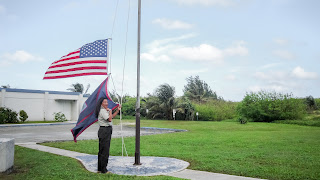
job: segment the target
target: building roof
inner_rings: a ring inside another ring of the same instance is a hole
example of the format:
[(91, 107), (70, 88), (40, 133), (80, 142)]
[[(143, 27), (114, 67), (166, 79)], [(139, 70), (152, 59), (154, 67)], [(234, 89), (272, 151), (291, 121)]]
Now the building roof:
[[(41, 90), (37, 90), (23, 89), (9, 88), (0, 88), (0, 91), (2, 91), (2, 89), (5, 89), (7, 93), (8, 92), (14, 92), (31, 93), (43, 93), (48, 92), (49, 94), (53, 94), (70, 95), (79, 95), (82, 93), (78, 92), (71, 92), (59, 91), (55, 91)], [(87, 94), (82, 95), (85, 97), (89, 97), (91, 95)]]

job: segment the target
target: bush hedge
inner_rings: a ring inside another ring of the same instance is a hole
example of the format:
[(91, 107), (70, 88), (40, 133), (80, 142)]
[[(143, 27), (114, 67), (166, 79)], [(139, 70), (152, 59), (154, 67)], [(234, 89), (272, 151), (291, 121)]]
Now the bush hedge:
[(19, 115), (19, 117), (20, 121), (25, 122), (28, 117), (27, 113), (23, 110), (20, 110)]
[(307, 107), (307, 110), (310, 111), (317, 110), (318, 108), (318, 106), (314, 98), (312, 97), (314, 96), (309, 95), (311, 96), (307, 96), (305, 99), (305, 103)]
[(57, 112), (59, 113), (53, 113), (54, 117), (54, 120), (58, 122), (62, 122), (67, 121), (66, 117), (65, 116), (62, 112)]
[(124, 102), (122, 104), (122, 112), (124, 116), (135, 116), (135, 110), (136, 102), (136, 98), (128, 97), (126, 97)]
[[(128, 96), (124, 97), (121, 110), (123, 116), (131, 119), (133, 118), (131, 117), (135, 118), (136, 110), (136, 100), (138, 100), (134, 97), (133, 97)], [(142, 97), (140, 100), (140, 115), (142, 116), (146, 116), (146, 110), (145, 103)]]
[(317, 107), (317, 109), (320, 109), (320, 98), (313, 99), (315, 100), (315, 103)]
[(261, 91), (256, 93), (250, 92), (252, 93), (247, 93), (242, 102), (238, 105), (237, 109), (239, 116), (245, 117), (252, 121), (259, 122), (271, 122), (275, 120), (282, 120), (299, 119), (303, 118), (306, 113), (306, 106), (304, 100), (302, 99), (293, 98), (293, 94), (285, 94), (274, 92)]
[(4, 114), (0, 112), (0, 124), (4, 124), (5, 122), (5, 115)]
[(0, 114), (3, 114), (1, 115), (0, 116), (0, 123), (18, 123), (19, 121), (17, 117), (18, 117), (18, 113), (14, 111), (9, 108), (4, 107), (0, 107)]
[[(236, 102), (227, 101), (221, 100), (212, 100), (204, 104), (194, 104), (195, 110), (195, 112), (198, 112), (198, 120), (205, 121), (218, 121), (235, 118), (237, 115), (236, 108), (238, 103)], [(196, 115), (194, 119), (197, 120), (197, 119)]]

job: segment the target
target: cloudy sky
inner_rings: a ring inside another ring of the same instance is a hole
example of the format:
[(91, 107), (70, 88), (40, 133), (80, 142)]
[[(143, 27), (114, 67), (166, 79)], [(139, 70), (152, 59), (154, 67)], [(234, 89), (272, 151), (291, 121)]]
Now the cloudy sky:
[[(320, 0), (270, 0), (266, 1), (252, 0), (142, 0), (141, 53), (141, 96), (153, 92), (160, 84), (167, 83), (175, 87), (177, 96), (182, 96), (187, 77), (199, 75), (217, 94), (227, 100), (241, 101), (247, 92), (263, 90), (290, 93), (297, 97), (304, 97), (310, 95), (320, 97), (320, 28)], [(87, 43), (100, 39), (112, 38), (111, 71), (113, 82), (108, 84), (120, 94), (136, 95), (137, 0), (112, 0), (107, 1), (97, 0), (54, 0), (49, 1), (33, 0), (0, 0), (0, 85), (9, 85), (13, 88), (66, 91), (72, 83), (80, 82), (86, 86), (89, 82), (91, 86), (90, 93), (102, 82), (105, 77), (99, 76), (78, 77), (54, 80), (42, 80), (44, 74), (52, 62)], [(122, 85), (123, 73), (124, 77), (122, 92)]]

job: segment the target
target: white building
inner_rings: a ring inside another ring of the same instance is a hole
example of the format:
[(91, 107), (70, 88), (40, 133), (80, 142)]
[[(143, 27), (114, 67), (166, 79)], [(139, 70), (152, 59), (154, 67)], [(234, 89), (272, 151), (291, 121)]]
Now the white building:
[(1, 91), (0, 96), (0, 106), (9, 108), (19, 113), (20, 110), (24, 110), (28, 115), (28, 121), (37, 121), (46, 120), (50, 121), (54, 120), (54, 113), (62, 112), (66, 117), (69, 120), (77, 121), (80, 112), (83, 104), (87, 99), (90, 95), (83, 95), (77, 92), (48, 91), (42, 90), (15, 89), (8, 88), (0, 88)]

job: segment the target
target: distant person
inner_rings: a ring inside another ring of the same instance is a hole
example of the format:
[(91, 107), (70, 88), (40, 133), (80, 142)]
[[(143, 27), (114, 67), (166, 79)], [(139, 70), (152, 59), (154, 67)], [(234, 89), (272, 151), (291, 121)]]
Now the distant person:
[(112, 133), (112, 120), (119, 112), (121, 108), (121, 106), (118, 107), (116, 111), (112, 114), (112, 110), (108, 108), (108, 102), (107, 98), (100, 98), (97, 103), (95, 111), (95, 114), (98, 119), (98, 122), (100, 126), (98, 133), (99, 142), (98, 163), (98, 172), (104, 173), (108, 173), (107, 167), (108, 163), (110, 146), (111, 139)]

